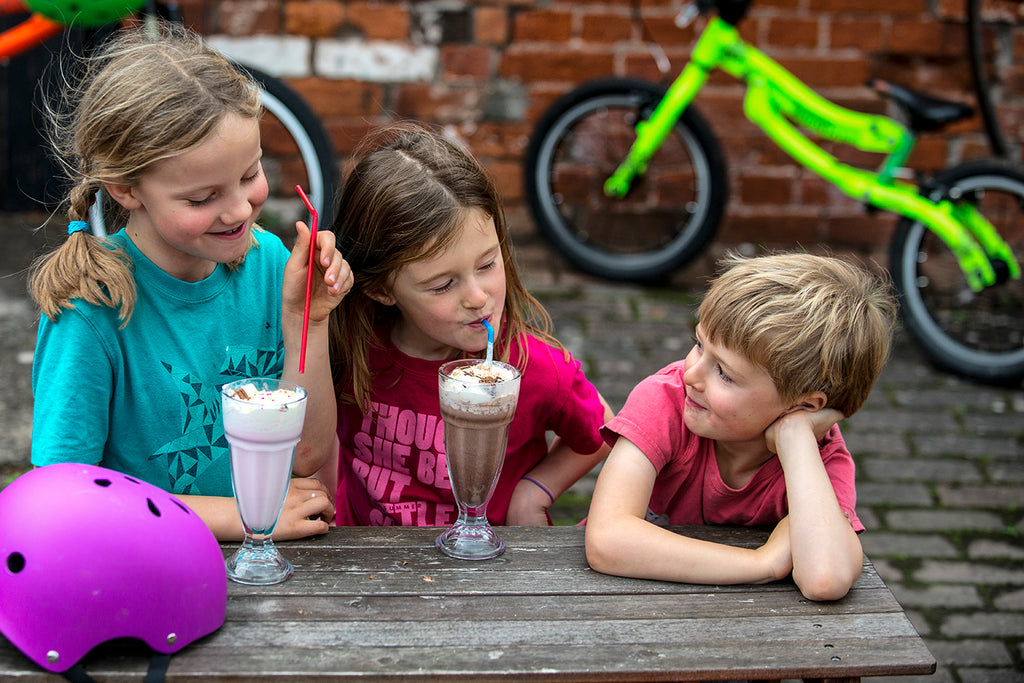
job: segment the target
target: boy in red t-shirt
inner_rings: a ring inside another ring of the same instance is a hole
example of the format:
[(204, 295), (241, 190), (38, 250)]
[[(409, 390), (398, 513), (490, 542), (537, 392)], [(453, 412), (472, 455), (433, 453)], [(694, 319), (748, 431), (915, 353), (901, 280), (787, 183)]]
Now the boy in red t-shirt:
[[(887, 358), (897, 306), (887, 282), (839, 259), (801, 254), (783, 254), (752, 259), (730, 258), (729, 267), (712, 284), (699, 309), (694, 346), (689, 355), (638, 384), (620, 413), (604, 427), (606, 439), (613, 444), (594, 491), (586, 533), (587, 560), (596, 571), (624, 576), (709, 584), (766, 583), (792, 574), (803, 595), (816, 601), (842, 598), (861, 572), (863, 559), (858, 533), (864, 529), (855, 513), (854, 464), (836, 423), (860, 409)], [(668, 524), (776, 525), (766, 544), (755, 550), (697, 541), (661, 527)]]

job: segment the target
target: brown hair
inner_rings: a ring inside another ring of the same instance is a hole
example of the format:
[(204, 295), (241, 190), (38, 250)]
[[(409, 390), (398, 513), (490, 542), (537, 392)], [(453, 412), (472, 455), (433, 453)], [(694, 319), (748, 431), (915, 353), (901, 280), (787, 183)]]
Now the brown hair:
[[(84, 63), (84, 72), (77, 87), (70, 88), (63, 102), (49, 110), (51, 142), (72, 186), (67, 198), (69, 220), (87, 220), (90, 208), (104, 183), (133, 185), (153, 164), (189, 151), (204, 142), (227, 112), (258, 119), (261, 112), (259, 92), (250, 79), (235, 70), (220, 54), (204, 46), (198, 34), (175, 24), (160, 23), (155, 37), (150, 29), (122, 30)], [(63, 244), (31, 265), (29, 291), (45, 315), (54, 320), (77, 297), (94, 304), (117, 307), (123, 326), (131, 317), (135, 300), (135, 285), (128, 256), (108, 241), (81, 230), (70, 235)]]
[(438, 254), (453, 242), (467, 209), (478, 209), (495, 222), (506, 278), (505, 318), (495, 341), (495, 356), (507, 362), (512, 344), (517, 344), (522, 364), (526, 357), (525, 333), (532, 333), (563, 349), (550, 333), (551, 321), (541, 304), (524, 288), (517, 274), (500, 195), (480, 163), (459, 145), (419, 125), (404, 122), (379, 131), (362, 142), (359, 159), (343, 185), (332, 229), (336, 234), (339, 249), (353, 269), (356, 284), (330, 316), (331, 363), (334, 381), (340, 390), (351, 378), (354, 394), (339, 397), (367, 409), (372, 378), (369, 363), (369, 348), (382, 326), (387, 330), (396, 318), (395, 308), (380, 304), (367, 293), (387, 291), (399, 269), (408, 264)]
[(723, 262), (728, 268), (713, 281), (697, 312), (703, 332), (713, 342), (740, 353), (767, 372), (784, 400), (793, 400), (809, 392), (822, 391), (827, 395), (828, 405), (849, 417), (861, 408), (888, 357), (897, 307), (889, 280), (837, 258), (800, 254), (780, 254), (748, 259), (730, 255)]

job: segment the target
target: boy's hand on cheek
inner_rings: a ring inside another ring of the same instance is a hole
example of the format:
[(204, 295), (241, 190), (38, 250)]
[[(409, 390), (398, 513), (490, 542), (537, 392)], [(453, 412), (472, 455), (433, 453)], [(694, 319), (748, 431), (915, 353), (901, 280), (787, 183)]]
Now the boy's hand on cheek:
[(806, 409), (798, 408), (781, 416), (769, 426), (765, 433), (765, 439), (768, 450), (777, 454), (785, 445), (789, 439), (805, 436), (810, 433), (816, 441), (827, 434), (831, 427), (844, 418), (843, 414), (837, 410), (829, 408), (813, 411)]

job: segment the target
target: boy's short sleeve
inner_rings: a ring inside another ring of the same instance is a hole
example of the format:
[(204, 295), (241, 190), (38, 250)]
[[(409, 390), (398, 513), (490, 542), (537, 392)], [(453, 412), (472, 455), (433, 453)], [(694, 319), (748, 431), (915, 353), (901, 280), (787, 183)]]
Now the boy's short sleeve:
[(625, 437), (639, 448), (659, 471), (667, 465), (682, 445), (686, 449), (696, 440), (689, 437), (683, 417), (685, 386), (683, 379), (684, 366), (682, 361), (678, 361), (641, 381), (631, 392), (621, 411), (603, 427), (602, 433), (607, 443), (613, 444), (618, 436)]
[(819, 441), (819, 448), (826, 471), (835, 492), (838, 504), (856, 532), (861, 533), (865, 528), (856, 513), (855, 464), (842, 436), (838, 425), (834, 425), (825, 437)]

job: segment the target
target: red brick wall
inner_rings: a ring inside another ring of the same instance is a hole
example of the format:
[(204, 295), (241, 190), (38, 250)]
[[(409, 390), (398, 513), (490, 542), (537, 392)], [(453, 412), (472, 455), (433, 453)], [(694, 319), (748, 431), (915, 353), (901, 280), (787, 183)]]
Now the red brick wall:
[[(521, 158), (534, 122), (551, 100), (585, 79), (616, 73), (658, 78), (658, 69), (639, 27), (631, 20), (631, 0), (489, 0), (437, 3), (396, 0), (353, 1), (327, 0), (185, 0), (186, 20), (205, 32), (230, 35), (271, 34), (307, 37), (315, 53), (319, 42), (345, 39), (436, 46), (439, 64), (430, 82), (376, 82), (312, 72), (306, 77), (288, 79), (323, 117), (341, 161), (365, 132), (396, 117), (414, 118), (442, 126), (466, 141), (495, 177), (504, 195), (515, 231), (524, 238), (535, 230), (522, 206)], [(759, 0), (742, 27), (742, 34), (827, 97), (854, 108), (881, 113), (887, 107), (864, 84), (871, 76), (883, 76), (941, 96), (973, 103), (962, 0)], [(894, 221), (884, 215), (866, 214), (861, 206), (797, 165), (772, 146), (741, 114), (742, 89), (727, 77), (718, 76), (704, 90), (696, 103), (723, 141), (730, 168), (731, 196), (719, 238), (723, 243), (762, 242), (789, 246), (824, 242), (836, 247), (872, 250), (885, 246)], [(1012, 29), (1024, 21), (1023, 4), (1010, 0), (985, 0), (988, 48), (995, 53), (1002, 120), (1018, 154), (1022, 131), (1024, 31)], [(979, 116), (944, 133), (922, 139), (911, 160), (917, 168), (933, 169), (965, 159), (989, 155)], [(693, 28), (679, 30), (673, 23), (679, 0), (642, 0), (644, 28), (661, 43), (677, 74), (694, 39)], [(833, 149), (839, 158), (875, 165), (876, 157)]]

